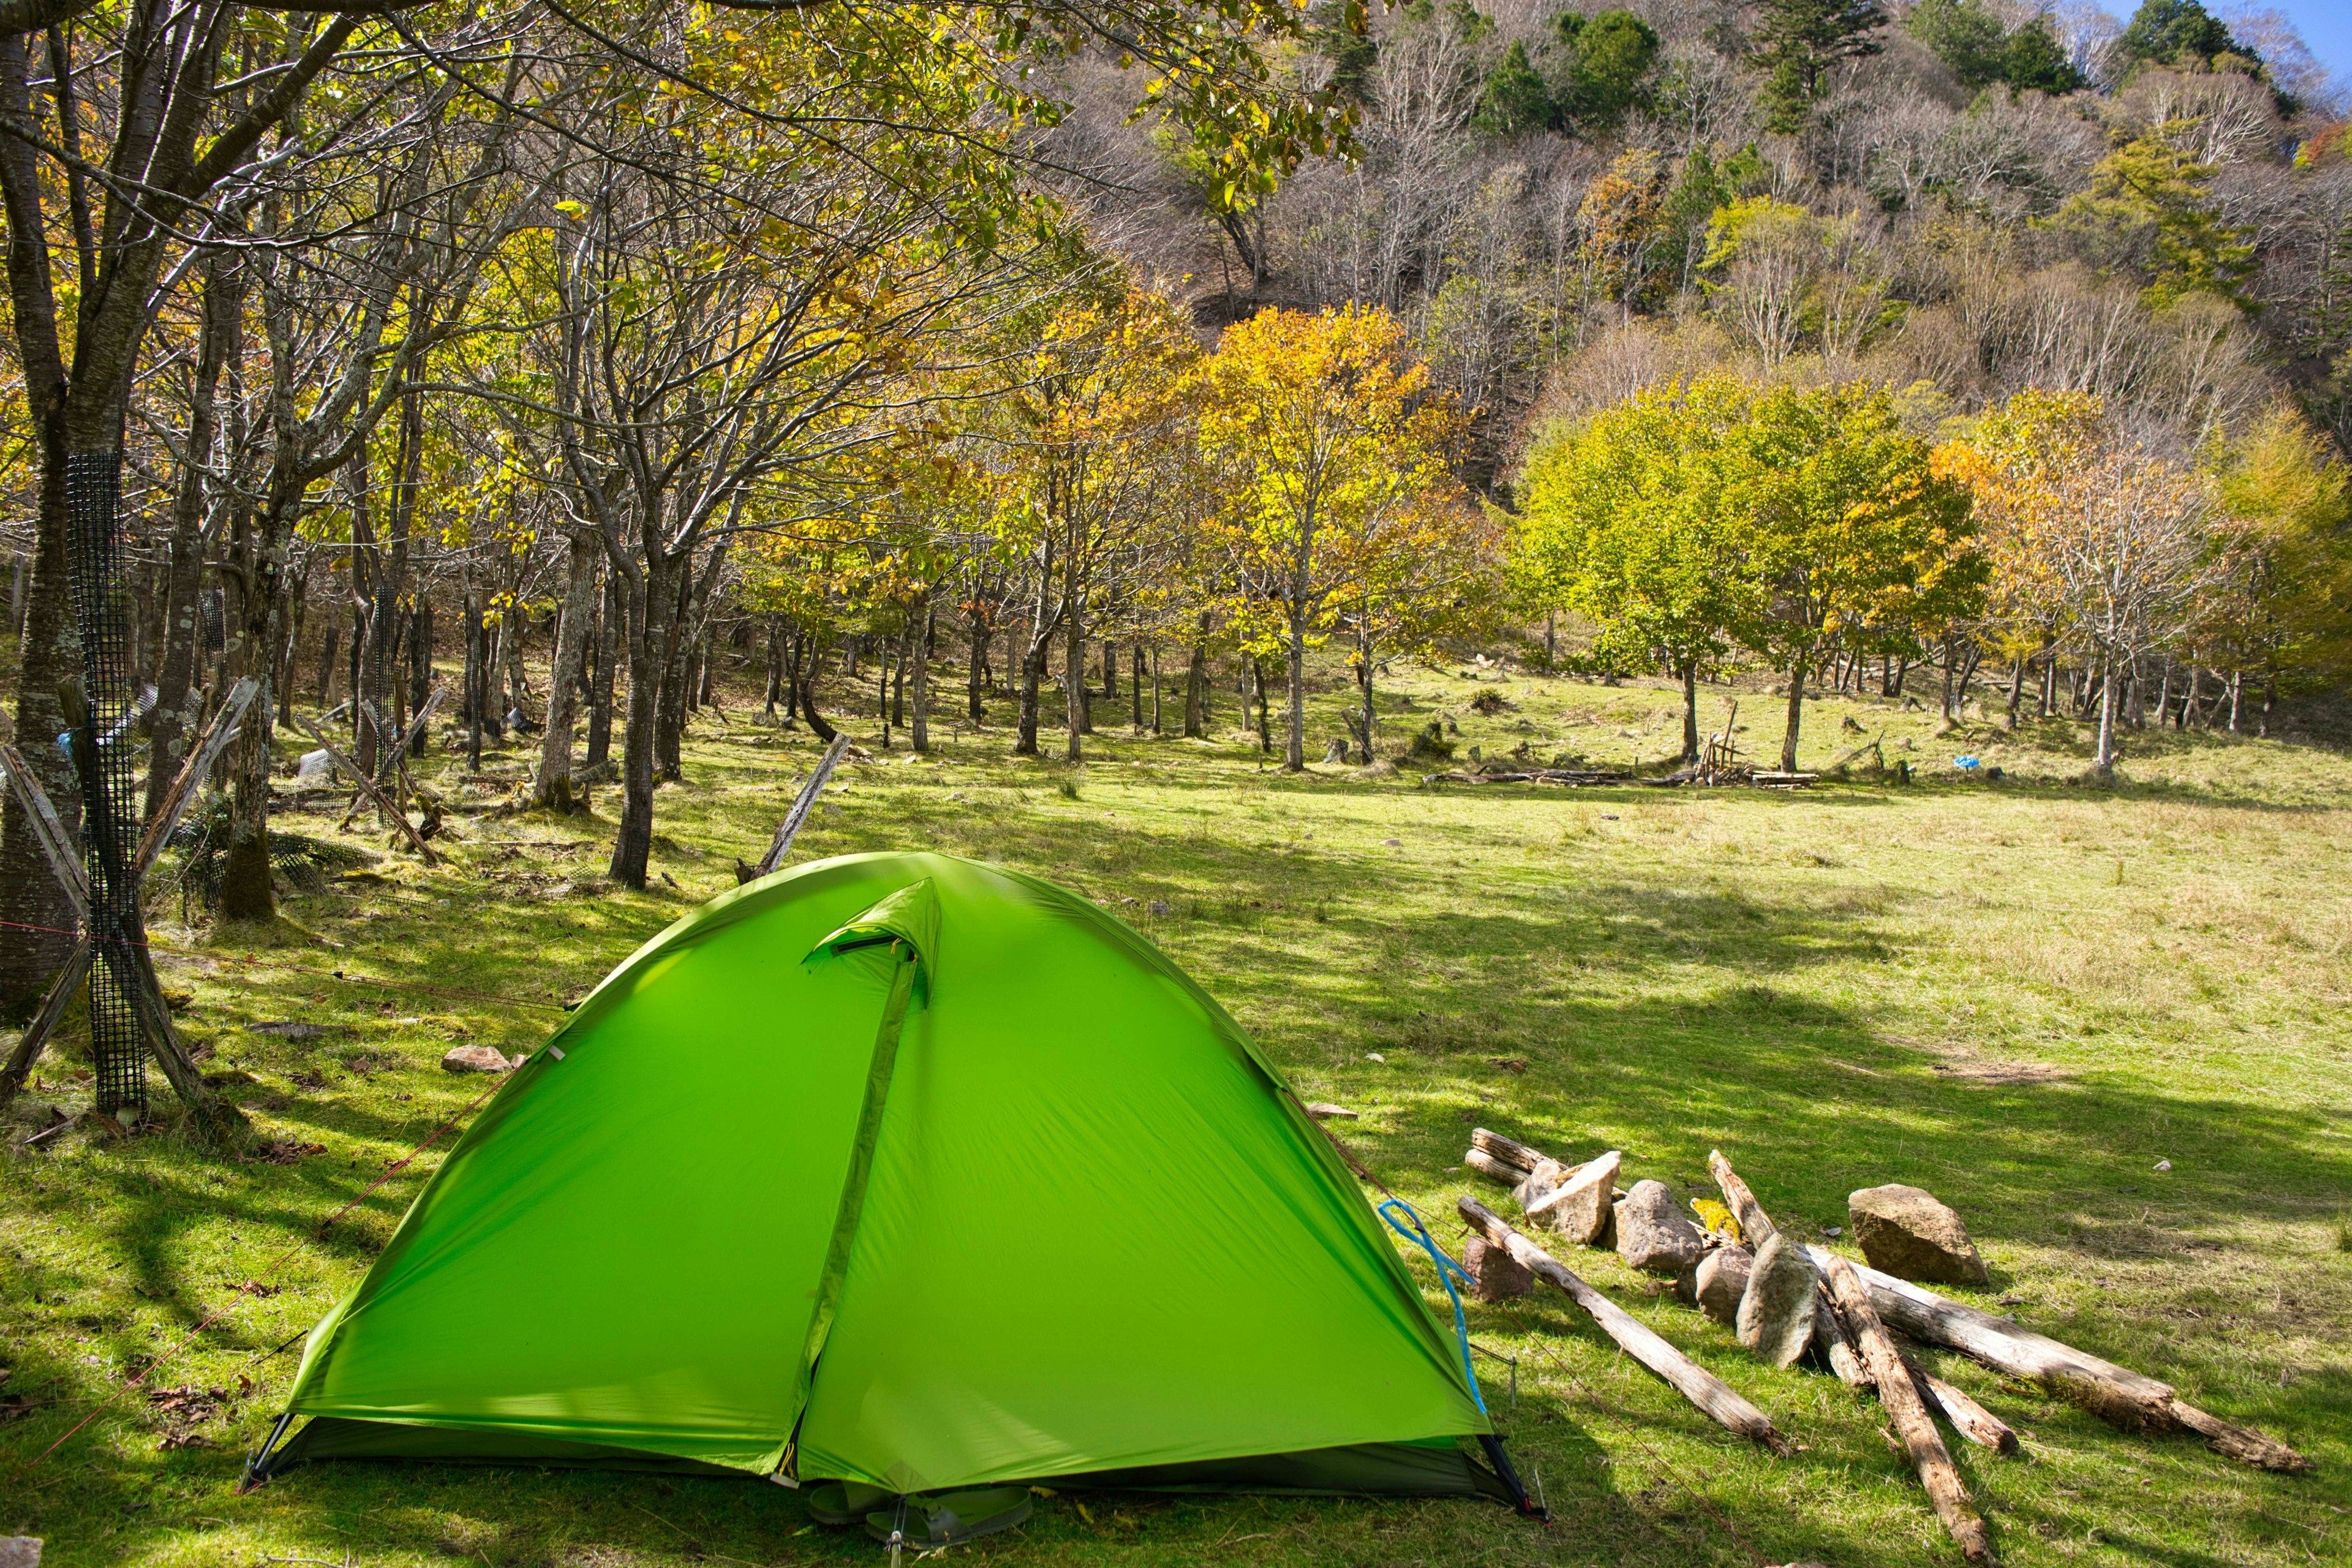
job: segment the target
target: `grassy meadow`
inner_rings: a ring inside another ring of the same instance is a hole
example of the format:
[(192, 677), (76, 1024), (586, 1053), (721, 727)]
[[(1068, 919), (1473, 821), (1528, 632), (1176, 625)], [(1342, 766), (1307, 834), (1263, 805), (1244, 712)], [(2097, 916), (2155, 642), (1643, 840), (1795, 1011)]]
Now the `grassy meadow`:
[[(2352, 759), (2323, 749), (2210, 734), (2127, 734), (2120, 788), (2084, 788), (2088, 729), (2061, 721), (1937, 736), (1936, 716), (1871, 698), (1809, 705), (1804, 761), (1820, 764), (1874, 732), (1915, 781), (1853, 779), (1808, 792), (1420, 784), (1421, 767), (1265, 769), (1226, 689), (1210, 742), (1129, 736), (1122, 695), (1080, 767), (1010, 758), (1004, 700), (981, 731), (945, 723), (937, 752), (845, 765), (793, 856), (931, 847), (1037, 872), (1108, 905), (1192, 971), (1284, 1063), (1300, 1094), (1360, 1110), (1338, 1134), (1456, 1244), (1455, 1193), (1505, 1201), (1457, 1163), (1475, 1124), (1575, 1157), (1622, 1148), (1626, 1173), (1708, 1196), (1704, 1157), (1723, 1147), (1784, 1227), (1821, 1240), (1853, 1188), (1897, 1180), (1929, 1187), (1966, 1215), (1995, 1276), (1974, 1298), (2303, 1448), (2317, 1468), (2298, 1478), (2247, 1470), (2184, 1438), (2137, 1439), (1951, 1355), (1940, 1370), (2023, 1432), (2021, 1458), (1955, 1447), (2008, 1563), (2190, 1568), (2352, 1561)], [(428, 870), (362, 823), (368, 867), (289, 898), (272, 929), (182, 925), (179, 898), (159, 889), (154, 934), (183, 1025), (269, 1141), (265, 1156), (216, 1158), (167, 1131), (110, 1142), (78, 1128), (26, 1148), (55, 1107), (87, 1103), (86, 1067), (69, 1043), (13, 1110), (0, 1174), (0, 1532), (45, 1536), (49, 1563), (588, 1566), (876, 1561), (866, 1539), (812, 1527), (792, 1492), (760, 1483), (459, 1467), (317, 1466), (236, 1497), (237, 1468), (279, 1407), (300, 1333), (360, 1275), (450, 1141), (385, 1173), (486, 1087), (436, 1068), (452, 1042), (535, 1049), (571, 998), (758, 854), (816, 747), (739, 703), (693, 724), (684, 784), (661, 792), (654, 886), (639, 895), (602, 879), (615, 798), (600, 786), (593, 818), (490, 814), (501, 786), (475, 786)], [(1554, 1295), (1470, 1310), (1474, 1339), (1518, 1364), (1478, 1363), (1516, 1457), (1559, 1518), (1547, 1531), (1480, 1502), (1051, 1497), (1024, 1529), (949, 1554), (996, 1563), (1958, 1563), (1877, 1413), (1822, 1372), (1773, 1372), (1605, 1253), (1562, 1258), (1764, 1408), (1803, 1447), (1778, 1459), (1712, 1426)], [(1679, 692), (1449, 668), (1398, 671), (1382, 721), (1391, 744), (1450, 716), (1464, 748), (1651, 763), (1679, 745)], [(1781, 703), (1744, 693), (1742, 747), (1776, 756)], [(1339, 728), (1338, 679), (1318, 697), (1313, 756)], [(333, 837), (336, 813), (287, 814), (280, 828)], [(425, 772), (457, 791), (459, 760), (437, 750)], [(331, 1026), (308, 1040), (250, 1028), (287, 1021)], [(1964, 752), (2004, 769), (1998, 783), (1952, 767)], [(124, 1385), (159, 1348), (172, 1354), (140, 1390)], [(385, 1178), (320, 1238), (319, 1223)], [(485, 763), (520, 779), (520, 751)]]

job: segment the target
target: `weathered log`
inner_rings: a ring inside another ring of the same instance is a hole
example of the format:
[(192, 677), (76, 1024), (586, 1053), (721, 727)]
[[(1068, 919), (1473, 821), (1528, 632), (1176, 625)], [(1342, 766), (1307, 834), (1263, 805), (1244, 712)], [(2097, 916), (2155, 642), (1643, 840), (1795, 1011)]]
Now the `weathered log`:
[(1497, 1158), (1484, 1149), (1474, 1147), (1465, 1152), (1464, 1163), (1468, 1168), (1514, 1189), (1526, 1179), (1528, 1172)]
[[(1916, 1340), (1957, 1350), (1993, 1368), (2036, 1384), (2127, 1431), (2157, 1434), (2187, 1431), (2206, 1438), (2219, 1453), (2264, 1468), (2292, 1472), (2307, 1468), (2310, 1461), (2297, 1451), (2258, 1432), (2231, 1424), (2180, 1400), (2171, 1386), (1864, 1266), (1850, 1265), (1868, 1288), (1872, 1303), (1887, 1323)], [(1825, 1268), (1828, 1252), (1813, 1247), (1814, 1261)]]
[(1988, 1530), (1930, 1417), (1911, 1373), (1873, 1304), (1873, 1294), (1847, 1260), (1831, 1254), (1824, 1268), (1833, 1297), (1858, 1344), (1864, 1364), (1941, 1521), (1971, 1563), (1990, 1564), (1995, 1562)]
[(1973, 1442), (2008, 1457), (2020, 1453), (2021, 1443), (2014, 1430), (1959, 1388), (1927, 1372), (1906, 1351), (1903, 1357), (1917, 1383), (1953, 1428)]
[(1483, 1151), (1505, 1163), (1518, 1168), (1520, 1180), (1550, 1157), (1529, 1146), (1485, 1128), (1474, 1128), (1471, 1138), (1473, 1147)]
[(1742, 1241), (1752, 1249), (1758, 1249), (1776, 1232), (1776, 1228), (1750, 1190), (1719, 1150), (1710, 1152), (1707, 1168), (1724, 1194), (1727, 1205), (1739, 1222)]
[(2204, 1437), (2214, 1450), (2242, 1462), (2274, 1471), (2294, 1472), (2310, 1468), (2310, 1461), (2299, 1452), (2255, 1430), (2237, 1426), (2182, 1401), (2176, 1395), (2168, 1402), (2168, 1413), (2176, 1426)]
[(1792, 1449), (1765, 1414), (1571, 1271), (1476, 1200), (1465, 1195), (1457, 1201), (1457, 1211), (1475, 1234), (1503, 1248), (1531, 1273), (1563, 1291), (1618, 1345), (1720, 1425), (1781, 1455)]

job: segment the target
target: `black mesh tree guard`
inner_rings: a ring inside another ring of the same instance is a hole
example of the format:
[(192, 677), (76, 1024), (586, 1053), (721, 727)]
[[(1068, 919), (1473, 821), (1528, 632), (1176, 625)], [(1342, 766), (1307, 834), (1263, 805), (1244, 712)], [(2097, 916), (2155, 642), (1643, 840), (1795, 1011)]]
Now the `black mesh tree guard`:
[(143, 935), (135, 873), (138, 826), (133, 780), (137, 706), (129, 653), (130, 591), (123, 569), (120, 511), (120, 451), (74, 453), (68, 458), (66, 493), (73, 602), (81, 649), (84, 714), (70, 740), (83, 798), (85, 863), (91, 890), (88, 929), (93, 955), (88, 984), (89, 1014), (97, 1079), (97, 1110), (107, 1112), (147, 1106), (144, 1053), (133, 996), (142, 981), (130, 944)]

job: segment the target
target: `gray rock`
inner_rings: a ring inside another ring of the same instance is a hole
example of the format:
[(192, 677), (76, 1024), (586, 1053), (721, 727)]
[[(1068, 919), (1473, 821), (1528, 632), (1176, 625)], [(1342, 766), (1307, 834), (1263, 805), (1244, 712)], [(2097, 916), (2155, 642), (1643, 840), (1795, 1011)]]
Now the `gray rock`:
[(0, 1568), (40, 1568), (43, 1545), (42, 1538), (24, 1536), (0, 1537)]
[(1757, 1253), (1735, 1318), (1738, 1342), (1772, 1365), (1787, 1368), (1802, 1355), (1811, 1341), (1820, 1275), (1802, 1246), (1782, 1233), (1775, 1233)]
[(1671, 1192), (1661, 1181), (1646, 1180), (1637, 1183), (1615, 1207), (1616, 1249), (1632, 1268), (1663, 1278), (1675, 1279), (1697, 1264), (1705, 1249), (1702, 1235), (1676, 1207)]
[(1496, 1301), (1529, 1295), (1534, 1286), (1534, 1276), (1503, 1247), (1490, 1244), (1484, 1237), (1472, 1237), (1465, 1247), (1465, 1268), (1475, 1282), (1475, 1292), (1480, 1300)]
[(1697, 1267), (1694, 1285), (1695, 1304), (1709, 1318), (1726, 1326), (1736, 1327), (1738, 1312), (1752, 1274), (1754, 1258), (1745, 1247), (1730, 1243), (1711, 1250)]
[(1908, 1280), (1967, 1284), (1989, 1283), (1989, 1273), (1959, 1215), (1924, 1189), (1900, 1184), (1888, 1184), (1853, 1192), (1849, 1198), (1851, 1226), (1870, 1267)]
[(492, 1047), (475, 1045), (456, 1047), (446, 1053), (440, 1063), (444, 1070), (455, 1073), (473, 1072), (499, 1073), (509, 1071), (515, 1064)]
[(1598, 1246), (1610, 1223), (1612, 1196), (1622, 1163), (1622, 1152), (1612, 1150), (1563, 1174), (1551, 1190), (1524, 1206), (1529, 1218), (1581, 1245)]

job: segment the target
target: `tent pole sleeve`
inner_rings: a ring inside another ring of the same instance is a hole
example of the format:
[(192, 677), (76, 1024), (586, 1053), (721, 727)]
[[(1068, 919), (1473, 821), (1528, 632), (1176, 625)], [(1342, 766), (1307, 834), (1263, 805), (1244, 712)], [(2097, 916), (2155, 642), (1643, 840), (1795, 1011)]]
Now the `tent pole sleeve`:
[(813, 1384), (814, 1373), (835, 1317), (870, 1173), (878, 1130), (890, 1083), (919, 956), (912, 944), (895, 939), (891, 944), (896, 962), (890, 989), (882, 1013), (866, 1078), (856, 1131), (821, 1275), (815, 1309), (812, 1315), (796, 1381), (796, 1405), (804, 1412)]

